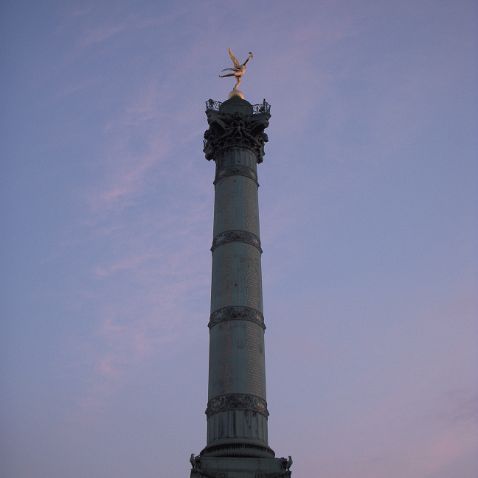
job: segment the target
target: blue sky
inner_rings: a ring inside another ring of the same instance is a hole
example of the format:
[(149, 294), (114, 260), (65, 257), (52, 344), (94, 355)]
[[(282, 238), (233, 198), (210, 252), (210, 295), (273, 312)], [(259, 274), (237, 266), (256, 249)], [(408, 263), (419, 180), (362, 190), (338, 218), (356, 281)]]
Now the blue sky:
[(208, 332), (214, 167), (202, 155), (205, 99), (225, 99), (234, 82), (217, 76), (229, 63), (228, 46), (241, 58), (254, 51), (242, 88), (253, 104), (266, 98), (273, 108), (264, 163), (259, 166), (260, 194), (270, 444), (279, 456), (293, 455), (296, 478), (319, 475), (329, 478), (474, 478), (478, 473), (477, 293), (478, 194), (477, 137), (478, 117), (477, 4), (472, 1), (224, 1), (120, 1), (3, 1), (0, 10), (1, 115), (0, 184), (2, 222), (0, 463), (3, 477), (14, 478), (188, 476), (189, 456), (205, 446)]

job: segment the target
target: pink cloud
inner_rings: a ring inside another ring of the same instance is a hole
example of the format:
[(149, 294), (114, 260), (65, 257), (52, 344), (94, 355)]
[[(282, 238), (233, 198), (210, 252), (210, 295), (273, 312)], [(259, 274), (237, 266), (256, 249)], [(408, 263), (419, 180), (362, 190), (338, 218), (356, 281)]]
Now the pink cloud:
[(113, 263), (107, 265), (101, 266), (97, 266), (94, 272), (96, 276), (101, 278), (108, 277), (116, 273), (130, 270), (136, 268), (142, 264), (152, 256), (150, 256), (145, 254), (141, 255), (128, 257), (123, 258)]
[(447, 469), (456, 461), (470, 453), (472, 453), (478, 449), (478, 430), (473, 426), (460, 424), (462, 425), (437, 432), (434, 436), (430, 437), (429, 441), (424, 447), (420, 449), (420, 457), (416, 457), (417, 462), (420, 463), (419, 468), (424, 477), (433, 476), (441, 470)]
[(100, 375), (106, 378), (118, 378), (119, 373), (118, 369), (114, 363), (113, 357), (108, 356), (102, 357), (99, 361), (96, 366), (96, 372)]
[[(209, 275), (204, 273), (206, 266), (199, 261), (193, 259), (197, 252), (195, 244), (189, 243), (190, 231), (195, 228), (191, 224), (201, 221), (201, 213), (203, 206), (198, 205), (198, 209), (192, 209), (190, 217), (182, 217), (176, 227), (170, 227), (169, 223), (173, 218), (166, 218), (164, 229), (177, 237), (178, 241), (165, 249), (161, 248), (140, 254), (126, 252), (111, 261), (97, 266), (93, 271), (94, 276), (101, 281), (121, 272), (126, 272), (124, 280), (135, 285), (126, 297), (116, 294), (114, 290), (102, 294), (98, 308), (98, 322), (96, 333), (98, 340), (96, 349), (90, 352), (94, 363), (90, 386), (86, 389), (80, 402), (80, 408), (85, 413), (91, 413), (101, 408), (105, 400), (123, 383), (127, 382), (131, 374), (147, 360), (159, 355), (181, 335), (187, 321), (194, 320), (194, 316), (184, 303), (184, 298), (203, 290), (206, 296), (208, 292)], [(141, 232), (136, 231), (135, 239), (141, 241)], [(197, 311), (196, 314), (201, 316), (208, 311)]]
[(129, 25), (128, 21), (124, 21), (116, 24), (104, 25), (87, 30), (83, 35), (80, 41), (80, 46), (84, 48), (86, 47), (90, 47), (103, 42), (110, 39), (116, 35), (128, 29)]
[[(109, 208), (118, 205), (132, 196), (140, 192), (148, 175), (157, 163), (166, 159), (170, 150), (169, 138), (171, 133), (164, 127), (167, 123), (158, 107), (159, 88), (156, 84), (152, 83), (133, 100), (127, 103), (120, 114), (105, 124), (104, 158), (105, 174), (97, 188), (89, 197), (90, 207), (94, 210)], [(132, 140), (139, 138), (143, 148), (138, 152), (131, 147)]]

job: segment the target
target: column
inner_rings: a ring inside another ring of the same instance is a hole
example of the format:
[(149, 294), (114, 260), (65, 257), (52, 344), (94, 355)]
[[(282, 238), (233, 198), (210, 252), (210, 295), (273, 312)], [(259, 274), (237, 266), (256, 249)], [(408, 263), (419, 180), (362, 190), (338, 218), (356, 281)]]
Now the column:
[(207, 106), (209, 129), (205, 134), (205, 153), (208, 160), (212, 159), (216, 162), (215, 187), (214, 225), (212, 248), (212, 273), (210, 331), (209, 376), (207, 415), (207, 445), (201, 455), (274, 457), (274, 452), (268, 447), (264, 336), (264, 326), (262, 294), (261, 256), (258, 198), (257, 164), (262, 162), (267, 136), (264, 132), (270, 116), (267, 102), (255, 107), (237, 96), (221, 104), (209, 100)]

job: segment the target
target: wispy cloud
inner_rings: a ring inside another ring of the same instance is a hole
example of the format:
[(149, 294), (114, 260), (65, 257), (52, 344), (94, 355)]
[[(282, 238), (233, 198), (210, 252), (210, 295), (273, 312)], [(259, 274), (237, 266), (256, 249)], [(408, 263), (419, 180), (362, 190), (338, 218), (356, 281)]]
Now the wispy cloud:
[[(136, 226), (125, 224), (120, 233), (123, 244), (110, 259), (105, 258), (92, 269), (92, 283), (98, 291), (96, 295), (98, 302), (96, 331), (97, 347), (89, 352), (94, 358), (94, 374), (91, 378), (91, 387), (85, 391), (85, 399), (81, 402), (91, 407), (95, 404), (99, 405), (122, 381), (127, 380), (128, 374), (144, 361), (161, 355), (162, 350), (181, 336), (190, 321), (203, 316), (208, 308), (205, 302), (205, 310), (191, 311), (186, 299), (202, 296), (208, 297), (209, 275), (207, 271), (208, 254), (199, 254), (204, 248), (190, 239), (198, 234), (198, 225), (205, 222), (207, 214), (205, 207), (201, 206), (181, 217), (164, 211), (160, 213), (159, 224), (155, 225), (148, 212)], [(114, 229), (112, 235), (102, 236), (102, 240), (114, 240), (118, 235)], [(207, 243), (210, 239), (205, 236), (200, 242)]]
[(446, 418), (453, 423), (466, 423), (478, 425), (478, 385), (475, 390), (465, 389), (458, 389), (450, 391), (447, 395), (449, 403), (449, 408), (446, 414), (444, 414), (444, 418)]
[(158, 86), (151, 83), (130, 103), (126, 105), (120, 114), (106, 123), (104, 127), (105, 140), (103, 161), (105, 177), (100, 180), (97, 190), (90, 194), (90, 206), (96, 210), (111, 207), (125, 201), (141, 189), (147, 176), (156, 164), (166, 159), (170, 149), (169, 131), (166, 127), (167, 121), (158, 106)]
[[(195, 298), (199, 292), (207, 299), (209, 278), (207, 261), (208, 256), (209, 230), (203, 227), (211, 217), (210, 204), (200, 199), (206, 191), (211, 195), (211, 181), (200, 185), (192, 172), (194, 159), (185, 155), (192, 140), (201, 145), (201, 138), (191, 125), (184, 122), (192, 105), (178, 102), (167, 93), (171, 86), (165, 78), (144, 81), (134, 88), (117, 113), (104, 122), (102, 154), (97, 160), (99, 174), (85, 196), (87, 207), (83, 223), (90, 241), (108, 250), (100, 260), (91, 265), (90, 275), (97, 302), (95, 324), (96, 346), (88, 350), (94, 364), (89, 385), (80, 401), (81, 409), (85, 414), (101, 409), (102, 405), (142, 362), (156, 358), (174, 342), (187, 323), (202, 311), (192, 312), (185, 298)], [(169, 186), (178, 182), (189, 191), (187, 195)], [(205, 233), (200, 246), (193, 238)]]
[[(78, 41), (78, 46), (82, 49), (94, 47), (114, 39), (116, 36), (130, 32), (136, 32), (147, 29), (158, 28), (170, 24), (178, 19), (188, 12), (188, 8), (180, 7), (169, 13), (165, 12), (159, 16), (152, 16), (148, 17), (146, 13), (138, 11), (125, 17), (121, 11), (116, 14), (112, 14), (110, 18), (103, 23), (94, 23), (86, 24), (81, 32)], [(87, 16), (91, 11), (91, 9), (77, 9), (70, 12), (70, 16)]]
[(128, 21), (126, 20), (123, 22), (118, 24), (106, 25), (99, 27), (91, 29), (85, 32), (81, 40), (80, 45), (82, 47), (90, 47), (103, 42), (124, 31), (128, 29)]

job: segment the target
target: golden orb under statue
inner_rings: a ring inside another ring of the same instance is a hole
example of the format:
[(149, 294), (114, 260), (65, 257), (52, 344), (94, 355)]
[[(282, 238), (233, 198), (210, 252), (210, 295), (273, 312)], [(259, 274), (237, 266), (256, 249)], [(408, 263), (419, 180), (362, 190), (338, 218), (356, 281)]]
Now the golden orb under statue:
[(245, 99), (245, 95), (244, 94), (241, 90), (235, 89), (234, 89), (229, 93), (228, 97), (229, 99), (235, 96), (237, 96), (244, 100)]

